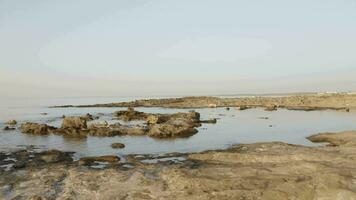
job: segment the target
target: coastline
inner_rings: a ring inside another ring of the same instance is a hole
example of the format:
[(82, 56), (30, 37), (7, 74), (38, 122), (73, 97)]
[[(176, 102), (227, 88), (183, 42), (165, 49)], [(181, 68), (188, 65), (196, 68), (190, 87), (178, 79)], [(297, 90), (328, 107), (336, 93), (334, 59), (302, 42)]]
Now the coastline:
[[(150, 155), (130, 155), (125, 158), (125, 162), (112, 164), (103, 169), (96, 169), (83, 166), (78, 161), (70, 162), (66, 159), (56, 162), (41, 162), (35, 165), (5, 172), (1, 172), (0, 181), (1, 198), (8, 199), (108, 199), (272, 199), (284, 199), (292, 197), (296, 199), (351, 199), (356, 196), (354, 179), (356, 172), (356, 132), (349, 131), (338, 133), (324, 133), (311, 136), (310, 140), (318, 142), (327, 142), (332, 145), (317, 147), (308, 147), (277, 142), (246, 144), (235, 145), (225, 150), (214, 150), (197, 153), (179, 154), (174, 153), (160, 156), (161, 161), (156, 163), (145, 163), (140, 161), (147, 159)], [(166, 158), (184, 156), (184, 160), (174, 161)]]
[(80, 108), (97, 107), (152, 107), (175, 108), (195, 109), (198, 108), (225, 107), (238, 107), (243, 106), (252, 108), (253, 107), (260, 107), (267, 108), (271, 106), (275, 106), (278, 108), (285, 108), (291, 110), (304, 110), (308, 111), (313, 110), (343, 110), (348, 111), (356, 109), (356, 94), (352, 93), (337, 93), (327, 94), (323, 93), (321, 94), (291, 95), (276, 97), (263, 96), (220, 98), (222, 97), (205, 96), (173, 98), (159, 99), (145, 99), (126, 102), (82, 105), (63, 105), (53, 106), (53, 108), (63, 108), (76, 107)]

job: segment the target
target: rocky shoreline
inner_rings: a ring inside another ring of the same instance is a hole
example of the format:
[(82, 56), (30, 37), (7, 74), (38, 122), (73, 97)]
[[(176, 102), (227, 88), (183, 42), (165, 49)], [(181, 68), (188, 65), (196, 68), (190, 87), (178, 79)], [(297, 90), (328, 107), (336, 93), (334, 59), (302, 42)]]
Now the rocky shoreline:
[[(124, 161), (109, 156), (105, 157), (93, 157), (75, 161), (69, 159), (70, 153), (60, 152), (55, 150), (36, 153), (31, 153), (31, 149), (8, 153), (0, 153), (0, 163), (8, 162), (13, 164), (21, 160), (31, 159), (30, 164), (21, 165), (7, 170), (0, 170), (0, 199), (7, 199), (220, 199), (316, 199), (354, 199), (356, 195), (356, 131), (351, 131), (337, 133), (325, 133), (314, 135), (308, 138), (312, 141), (328, 143), (332, 145), (317, 147), (308, 147), (276, 142), (235, 145), (228, 149), (184, 154), (174, 153), (160, 156), (146, 155), (128, 155)], [(91, 167), (94, 162), (98, 162), (97, 167)], [(153, 160), (156, 162), (145, 162), (145, 160)], [(101, 163), (105, 163), (104, 167), (100, 169)]]
[(179, 98), (157, 99), (149, 99), (137, 100), (129, 102), (110, 103), (104, 104), (82, 105), (69, 105), (53, 106), (56, 108), (81, 107), (151, 107), (176, 108), (186, 108), (190, 109), (199, 108), (225, 107), (248, 108), (262, 107), (272, 111), (281, 108), (292, 110), (301, 110), (305, 111), (320, 110), (336, 110), (345, 111), (356, 110), (356, 94), (339, 93), (337, 94), (315, 94), (295, 95), (275, 97), (263, 96), (232, 98), (206, 97), (185, 97)]
[(100, 117), (94, 117), (90, 114), (83, 116), (64, 116), (63, 118), (61, 127), (55, 127), (45, 124), (41, 124), (30, 122), (23, 123), (19, 128), (20, 131), (25, 134), (44, 135), (54, 134), (69, 137), (76, 137), (97, 136), (101, 137), (123, 135), (146, 135), (151, 137), (160, 138), (188, 137), (197, 133), (198, 131), (196, 128), (201, 126), (202, 123), (217, 123), (216, 119), (204, 120), (200, 120), (200, 114), (194, 111), (173, 113), (174, 114), (159, 114), (147, 113), (136, 111), (130, 107), (126, 110), (123, 110), (113, 113), (113, 117), (119, 120), (126, 121), (141, 121), (142, 125), (123, 125), (118, 122), (109, 125), (106, 121), (88, 124), (88, 122)]

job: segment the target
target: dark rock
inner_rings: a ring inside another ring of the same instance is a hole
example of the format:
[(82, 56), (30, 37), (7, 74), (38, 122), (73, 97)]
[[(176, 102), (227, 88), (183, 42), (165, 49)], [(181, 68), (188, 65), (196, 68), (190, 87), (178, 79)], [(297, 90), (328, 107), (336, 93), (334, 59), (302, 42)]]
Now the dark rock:
[(6, 131), (15, 130), (15, 128), (7, 126), (6, 126), (2, 129)]
[(47, 163), (55, 163), (67, 161), (70, 162), (72, 161), (72, 158), (69, 153), (64, 152), (56, 150), (50, 150), (39, 153), (36, 157), (37, 160)]
[(110, 155), (106, 156), (90, 157), (84, 157), (80, 158), (79, 163), (79, 165), (90, 165), (94, 163), (95, 162), (106, 162), (112, 164), (116, 163), (120, 161), (120, 158), (116, 156)]
[(215, 117), (214, 119), (202, 120), (201, 119), (200, 123), (207, 123), (216, 124), (217, 123), (217, 119)]
[(111, 144), (111, 147), (115, 149), (118, 149), (125, 148), (125, 145), (121, 143), (115, 143)]

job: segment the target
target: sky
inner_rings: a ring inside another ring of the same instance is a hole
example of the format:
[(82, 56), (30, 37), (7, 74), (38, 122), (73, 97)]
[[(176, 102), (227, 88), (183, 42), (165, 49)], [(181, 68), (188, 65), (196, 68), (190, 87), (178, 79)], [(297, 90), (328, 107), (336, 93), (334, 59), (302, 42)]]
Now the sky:
[(356, 91), (356, 0), (271, 0), (267, 1), (217, 0), (92, 0), (61, 1), (57, 0), (0, 0), (0, 97), (70, 97), (101, 96), (148, 96), (187, 95), (213, 95), (247, 93), (274, 93), (330, 91)]

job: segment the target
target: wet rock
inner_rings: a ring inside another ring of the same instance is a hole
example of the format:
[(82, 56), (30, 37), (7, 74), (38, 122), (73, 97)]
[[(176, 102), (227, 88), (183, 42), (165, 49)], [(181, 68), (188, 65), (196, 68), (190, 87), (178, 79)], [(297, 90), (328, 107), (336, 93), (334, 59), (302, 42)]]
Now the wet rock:
[(23, 124), (20, 127), (20, 131), (23, 133), (25, 133), (39, 135), (45, 135), (51, 133), (49, 132), (56, 129), (56, 128), (51, 126), (45, 125), (47, 124), (43, 124), (33, 123), (28, 122)]
[(153, 126), (152, 126), (147, 135), (153, 137), (163, 138), (176, 137), (184, 137), (193, 135), (197, 133), (199, 131), (189, 125), (184, 125), (176, 123), (174, 124), (156, 124)]
[(266, 111), (276, 111), (278, 107), (276, 106), (278, 105), (270, 105), (266, 107), (265, 110)]
[(226, 107), (226, 110), (229, 111), (230, 109), (230, 107)]
[(15, 130), (15, 128), (7, 126), (6, 126), (2, 129), (6, 131)]
[(61, 127), (65, 129), (66, 128), (68, 128), (73, 129), (71, 128), (78, 129), (86, 129), (87, 127), (87, 120), (83, 119), (85, 118), (79, 117), (65, 117), (63, 120), (62, 125)]
[(48, 113), (39, 113), (42, 115), (48, 115)]
[(165, 122), (169, 119), (169, 116), (168, 115), (150, 114), (152, 115), (148, 115), (146, 120), (148, 124), (164, 123)]
[(118, 130), (120, 133), (120, 135), (145, 135), (147, 133), (148, 129), (146, 127), (138, 126), (120, 126), (118, 129)]
[(17, 121), (15, 120), (10, 120), (5, 123), (8, 125), (16, 125), (17, 123)]
[(122, 143), (114, 143), (110, 145), (112, 146), (111, 147), (115, 149), (118, 149), (125, 148), (125, 145)]
[(89, 125), (89, 129), (102, 128), (107, 128), (108, 126), (108, 122), (106, 121), (102, 121), (104, 122), (97, 122)]
[(240, 111), (245, 110), (249, 109), (249, 107), (248, 106), (240, 105), (241, 106), (237, 106), (236, 109), (237, 110), (242, 110)]
[(116, 163), (120, 161), (120, 158), (116, 156), (110, 155), (106, 156), (90, 157), (84, 157), (80, 158), (79, 162), (79, 165), (90, 165), (94, 163), (95, 162), (106, 162), (112, 164)]
[(95, 116), (94, 116), (88, 113), (84, 116), (81, 116), (80, 118), (86, 121), (89, 121), (94, 120), (100, 118)]
[(56, 150), (47, 150), (49, 151), (40, 152), (36, 158), (37, 159), (40, 161), (47, 163), (54, 163), (63, 162), (65, 161), (72, 162), (72, 159), (69, 153), (64, 152)]
[(52, 132), (55, 134), (64, 136), (69, 137), (86, 137), (88, 135), (89, 131), (88, 129), (69, 128), (58, 128), (60, 129), (56, 129)]
[(201, 119), (200, 123), (207, 123), (216, 124), (217, 123), (217, 119), (216, 118), (212, 118), (214, 119), (202, 120)]
[(114, 115), (119, 119), (124, 121), (141, 120), (146, 120), (146, 119), (148, 116), (149, 115), (143, 112), (136, 111), (132, 108), (131, 107), (126, 110), (120, 111), (115, 112)]

